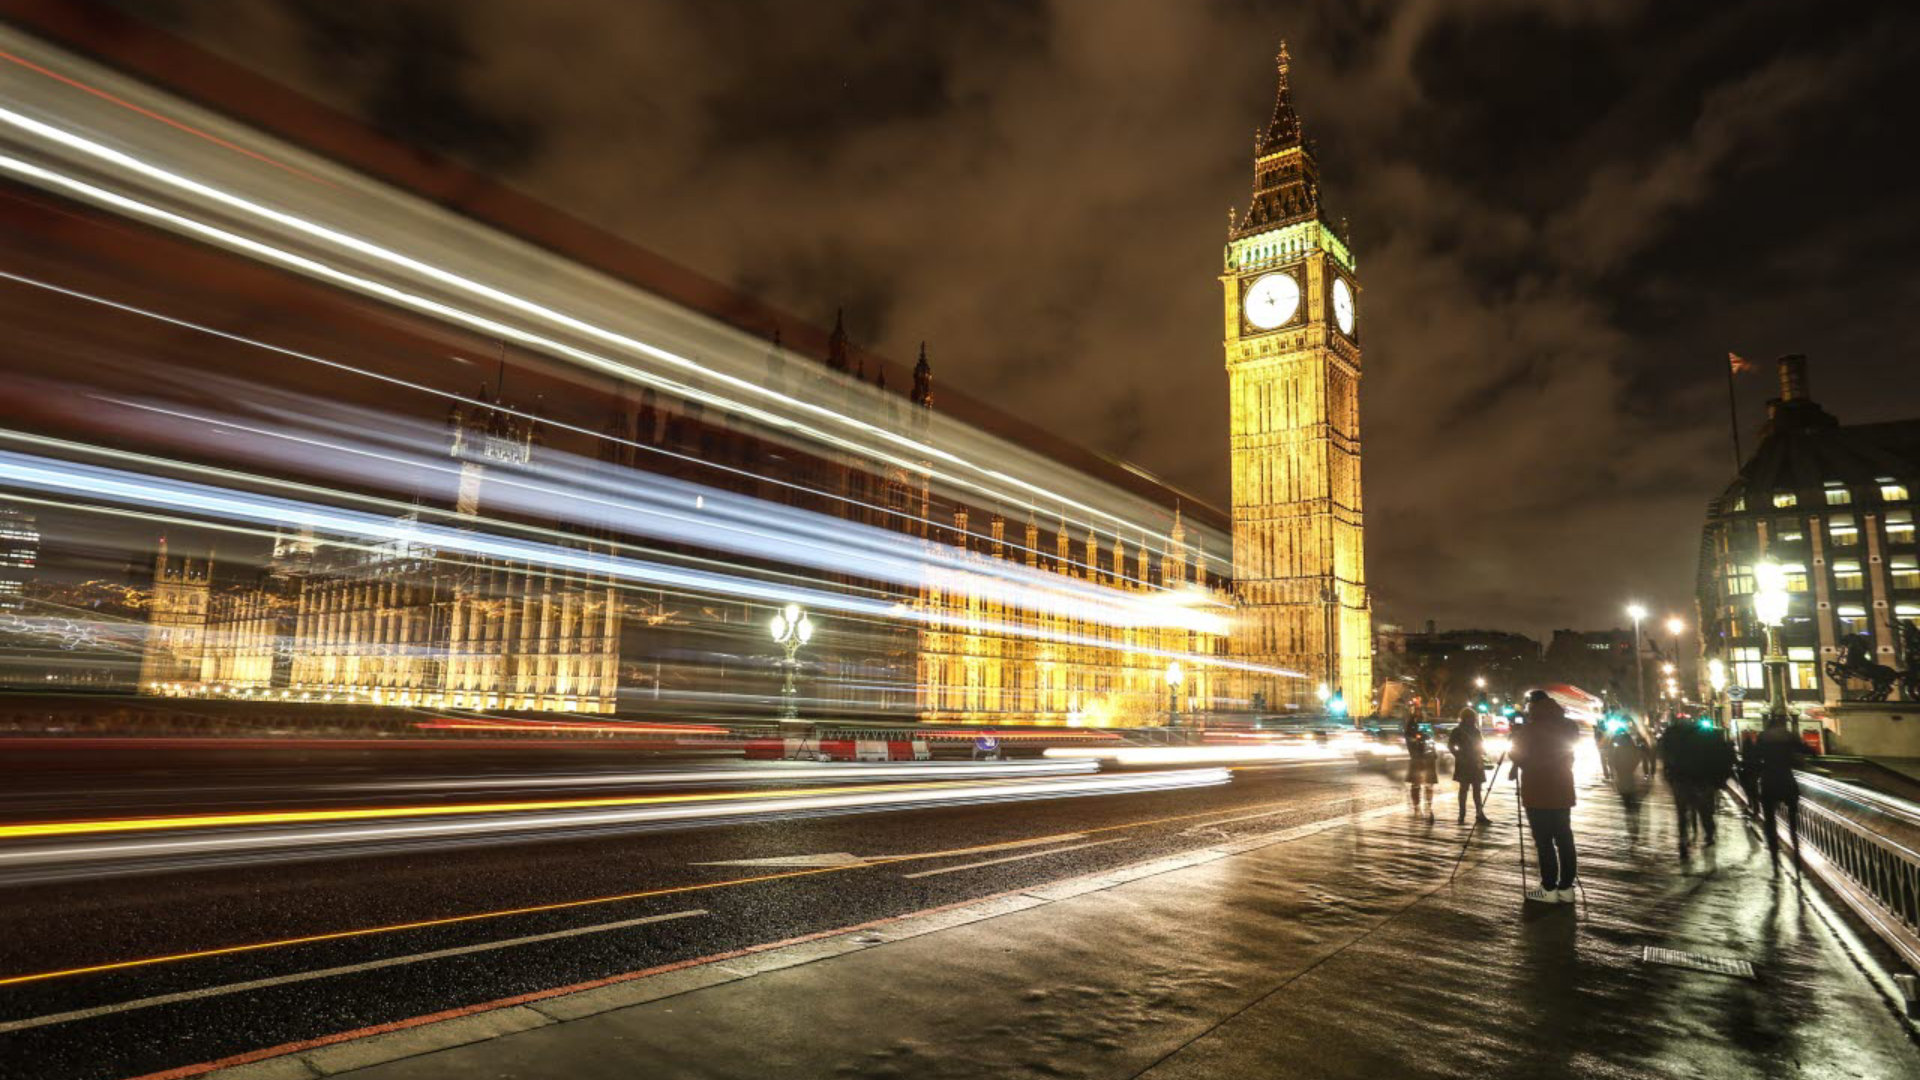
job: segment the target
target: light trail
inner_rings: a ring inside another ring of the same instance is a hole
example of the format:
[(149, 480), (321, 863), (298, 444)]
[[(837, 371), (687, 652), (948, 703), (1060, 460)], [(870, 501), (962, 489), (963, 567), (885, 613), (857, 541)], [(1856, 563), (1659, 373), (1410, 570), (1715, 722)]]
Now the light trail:
[(923, 779), (932, 776), (949, 779), (1024, 776), (1080, 775), (1096, 772), (1099, 766), (1092, 760), (1074, 761), (1030, 761), (975, 764), (956, 762), (894, 763), (846, 763), (840, 764), (771, 762), (753, 769), (725, 768), (698, 768), (650, 773), (581, 773), (562, 776), (515, 777), (475, 777), (334, 785), (341, 790), (429, 790), (433, 789), (578, 786), (615, 784), (628, 785), (655, 785), (778, 780), (785, 782), (852, 779), (873, 780)]
[[(0, 849), (0, 874), (14, 884), (65, 880), (172, 865), (259, 859), (269, 854), (305, 859), (405, 844), (519, 841), (536, 834), (683, 827), (785, 816), (861, 813), (947, 806), (1155, 792), (1213, 786), (1231, 781), (1223, 769), (1184, 769), (1130, 774), (870, 785), (719, 794), (636, 796), (602, 799), (540, 800), (447, 807), (207, 814), (167, 818), (35, 823), (7, 826), (0, 837), (25, 843)], [(78, 845), (43, 846), (30, 841), (72, 837), (87, 841)], [(285, 823), (302, 827), (290, 829), (254, 828)], [(142, 837), (140, 833), (182, 834)]]
[[(0, 481), (30, 489), (122, 502), (161, 511), (185, 508), (219, 519), (310, 528), (318, 534), (352, 536), (371, 543), (400, 543), (506, 562), (539, 564), (576, 573), (588, 580), (671, 587), (771, 604), (795, 602), (820, 610), (941, 625), (950, 621), (939, 613), (818, 588), (774, 584), (737, 575), (682, 568), (547, 543), (499, 537), (472, 530), (390, 518), (318, 504), (8, 451), (0, 451)], [(1167, 618), (1182, 611), (1178, 594), (1154, 593), (1128, 611), (1129, 594), (1111, 589), (1115, 604), (1077, 606), (1052, 593), (1023, 599), (1020, 606), (1060, 612), (1068, 618), (1119, 626), (1184, 625)], [(170, 462), (16, 432), (0, 431), (0, 438), (211, 474), (264, 486), (289, 487), (348, 500), (344, 493), (178, 462)], [(985, 618), (970, 627), (971, 631), (1107, 648), (1117, 647), (1110, 639)], [(1212, 655), (1135, 644), (1132, 654), (1300, 678), (1300, 673)]]
[[(868, 787), (841, 787), (604, 797), (467, 804), (237, 812), (124, 819), (91, 819), (74, 821), (0, 824), (0, 839), (197, 829), (276, 824), (295, 824), (583, 809), (622, 806), (683, 804), (788, 798), (797, 795), (820, 796), (852, 793), (869, 794)], [(975, 786), (972, 781), (930, 781), (925, 783), (892, 785), (887, 793), (904, 791), (925, 792)], [(1010, 778), (999, 783), (1020, 782)]]
[[(445, 290), (448, 296), (493, 306), (540, 325), (724, 386), (730, 397), (687, 386), (685, 395), (786, 430), (820, 439), (1042, 514), (1072, 508), (1076, 525), (1097, 526), (1110, 537), (1160, 530), (939, 445), (743, 377), (742, 346), (763, 351), (768, 343), (657, 299), (608, 274), (562, 261), (546, 251), (332, 164), (16, 32), (0, 31), (17, 53), (39, 58), (30, 69), (83, 93), (150, 116), (163, 109), (199, 124), (162, 117), (171, 127), (210, 140), (216, 128), (232, 134), (220, 144), (253, 155), (244, 143), (267, 148), (260, 156), (278, 167), (288, 160), (306, 162), (319, 185), (312, 189), (274, 187), (195, 146), (164, 142), (158, 131), (130, 126), (86, 98), (63, 94), (47, 84), (15, 79), (1, 120), (27, 144), (99, 177), (110, 173), (143, 190), (220, 212), (226, 225), (214, 225), (21, 159), (34, 180), (328, 281), (482, 329), (631, 381), (658, 384), (659, 375), (407, 290), (232, 231), (243, 224)], [(760, 409), (756, 400), (897, 448), (902, 458)], [(696, 332), (725, 356), (732, 370), (723, 370), (691, 353), (692, 340), (669, 346), (645, 338), (687, 339)], [(1029, 468), (1050, 462), (974, 431), (967, 438), (990, 453), (1011, 454)], [(644, 330), (619, 329), (608, 321), (634, 323), (635, 311), (657, 316)], [(412, 253), (397, 245), (400, 236), (420, 241)], [(930, 461), (967, 475), (932, 473)], [(132, 103), (136, 97), (162, 103), (153, 110)], [(1118, 491), (1101, 482), (1093, 487), (1107, 498)], [(272, 192), (280, 207), (246, 188)], [(1143, 510), (1151, 504), (1127, 494)], [(501, 280), (481, 280), (489, 270)]]
[[(1104, 521), (1107, 535), (1120, 539), (1122, 529), (1136, 533), (1157, 530), (881, 427), (717, 370), (671, 352), (598, 327), (312, 223), (286, 215), (147, 164), (131, 156), (0, 106), (0, 121), (165, 183), (423, 274), (512, 307), (522, 308), (571, 329), (715, 380), (896, 445), (920, 458), (902, 457), (765, 410), (742, 400), (723, 397), (464, 309), (390, 285), (142, 201), (13, 156), (0, 154), (0, 167), (24, 179), (137, 218), (142, 218), (333, 284), (574, 361), (593, 370), (648, 385), (918, 474), (923, 474), (990, 499), (1011, 502), (1033, 513), (1044, 511), (1035, 498), (1085, 514), (1090, 530), (1096, 518)], [(928, 462), (933, 460), (968, 469), (1025, 493), (1017, 497), (961, 475), (936, 472)]]

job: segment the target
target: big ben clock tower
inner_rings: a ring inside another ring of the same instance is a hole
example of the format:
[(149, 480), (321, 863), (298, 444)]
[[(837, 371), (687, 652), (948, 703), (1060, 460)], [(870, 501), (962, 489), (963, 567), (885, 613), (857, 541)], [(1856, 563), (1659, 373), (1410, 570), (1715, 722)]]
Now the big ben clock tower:
[(1255, 134), (1252, 202), (1244, 215), (1231, 216), (1223, 276), (1225, 360), (1230, 382), (1234, 578), (1240, 609), (1232, 638), (1233, 655), (1262, 669), (1284, 669), (1293, 675), (1247, 672), (1245, 693), (1255, 710), (1320, 710), (1319, 688), (1326, 685), (1355, 714), (1370, 710), (1372, 689), (1371, 612), (1364, 571), (1359, 412), (1363, 312), (1354, 260), (1342, 235), (1323, 218), (1316, 162), (1289, 97), (1289, 54), (1283, 41), (1277, 60), (1277, 96), (1271, 120)]

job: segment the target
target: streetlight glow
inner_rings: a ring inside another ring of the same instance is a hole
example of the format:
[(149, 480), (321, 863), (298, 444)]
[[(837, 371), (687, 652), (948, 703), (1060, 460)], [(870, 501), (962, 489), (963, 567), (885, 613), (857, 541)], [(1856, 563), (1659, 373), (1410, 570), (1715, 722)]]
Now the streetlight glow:
[(1684, 621), (1677, 616), (1669, 616), (1665, 623), (1665, 628), (1670, 635), (1677, 637), (1685, 631), (1686, 625)]
[(1763, 625), (1771, 628), (1780, 626), (1784, 623), (1789, 604), (1785, 568), (1780, 564), (1770, 559), (1754, 565), (1755, 589), (1753, 604), (1755, 615)]
[(1631, 603), (1626, 607), (1625, 612), (1632, 621), (1637, 624), (1646, 618), (1648, 613), (1646, 608), (1642, 604), (1637, 603)]

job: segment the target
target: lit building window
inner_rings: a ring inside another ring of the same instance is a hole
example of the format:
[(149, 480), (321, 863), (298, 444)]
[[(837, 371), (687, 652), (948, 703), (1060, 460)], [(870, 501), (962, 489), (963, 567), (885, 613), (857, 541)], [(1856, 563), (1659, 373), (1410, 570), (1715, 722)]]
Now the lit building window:
[(1787, 508), (1797, 506), (1797, 495), (1790, 493), (1774, 493), (1772, 501), (1773, 506), (1777, 508)]
[(1915, 532), (1912, 511), (1908, 510), (1889, 511), (1885, 518), (1888, 543), (1896, 544), (1910, 544), (1914, 542)]
[(1831, 483), (1825, 489), (1825, 497), (1828, 505), (1845, 505), (1851, 503), (1851, 492), (1843, 486)]
[(1851, 515), (1837, 515), (1830, 518), (1828, 522), (1829, 537), (1833, 545), (1837, 547), (1856, 546), (1859, 542), (1859, 533), (1857, 525)]
[(1752, 689), (1763, 688), (1765, 684), (1764, 667), (1760, 648), (1748, 646), (1731, 649), (1735, 684)]
[(1798, 592), (1803, 593), (1808, 591), (1808, 576), (1806, 567), (1802, 564), (1782, 564), (1787, 590), (1791, 592)]
[(1737, 497), (1731, 508), (1732, 512), (1742, 512), (1746, 510), (1746, 501), (1744, 495)]
[(1799, 542), (1804, 540), (1803, 526), (1798, 519), (1784, 518), (1776, 521), (1774, 533), (1777, 542)]
[(1843, 635), (1863, 632), (1867, 630), (1867, 614), (1864, 607), (1857, 605), (1841, 605), (1836, 608), (1836, 617), (1838, 630)]
[(1920, 589), (1920, 560), (1913, 556), (1893, 556), (1888, 563), (1892, 587), (1898, 589)]
[(1790, 688), (1796, 690), (1820, 690), (1818, 668), (1815, 657), (1815, 650), (1810, 646), (1804, 647), (1790, 647), (1787, 652), (1789, 670)]
[(1908, 489), (1905, 485), (1897, 483), (1882, 483), (1880, 487), (1880, 494), (1883, 501), (1890, 502), (1900, 502), (1907, 501), (1910, 497)]
[(1920, 625), (1920, 604), (1897, 604), (1894, 608), (1896, 622), (1912, 622)]
[(1732, 566), (1727, 577), (1727, 592), (1731, 595), (1748, 595), (1754, 591), (1754, 585), (1753, 566), (1746, 564)]
[(1864, 587), (1862, 570), (1859, 561), (1845, 560), (1833, 562), (1834, 588), (1841, 591), (1859, 590)]

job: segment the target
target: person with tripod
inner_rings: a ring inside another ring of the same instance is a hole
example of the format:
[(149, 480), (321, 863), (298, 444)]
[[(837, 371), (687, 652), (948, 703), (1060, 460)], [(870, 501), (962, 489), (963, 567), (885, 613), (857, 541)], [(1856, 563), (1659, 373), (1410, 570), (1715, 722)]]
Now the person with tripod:
[(1577, 868), (1576, 853), (1570, 818), (1576, 799), (1573, 781), (1573, 761), (1581, 733), (1562, 707), (1543, 690), (1533, 690), (1527, 696), (1526, 721), (1514, 730), (1510, 752), (1528, 827), (1534, 834), (1541, 885), (1526, 889), (1526, 900), (1547, 903), (1573, 903)]
[(1469, 794), (1476, 813), (1476, 826), (1490, 824), (1490, 820), (1484, 812), (1484, 788), (1486, 764), (1484, 757), (1484, 738), (1478, 723), (1478, 712), (1469, 705), (1460, 712), (1458, 723), (1448, 735), (1448, 747), (1454, 758), (1453, 779), (1459, 785), (1458, 824), (1464, 825)]

